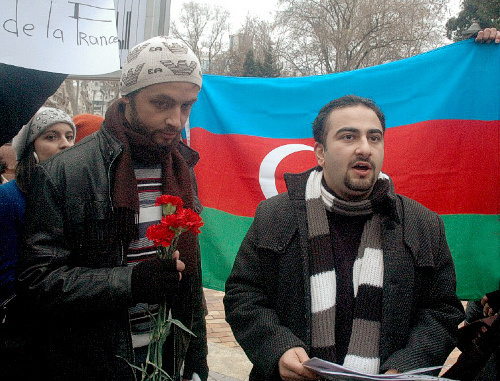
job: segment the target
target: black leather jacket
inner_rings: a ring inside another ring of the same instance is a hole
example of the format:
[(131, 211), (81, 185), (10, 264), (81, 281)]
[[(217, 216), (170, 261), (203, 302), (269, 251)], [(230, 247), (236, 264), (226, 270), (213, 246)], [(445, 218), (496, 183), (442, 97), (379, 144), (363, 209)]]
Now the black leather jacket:
[[(26, 247), (20, 257), (17, 291), (23, 311), (36, 313), (35, 337), (49, 368), (44, 376), (66, 379), (105, 380), (124, 380), (133, 379), (129, 363), (134, 362), (128, 314), (128, 308), (133, 305), (131, 289), (131, 267), (126, 265), (126, 250), (129, 242), (122, 242), (110, 234), (110, 217), (113, 211), (112, 188), (115, 165), (123, 147), (104, 127), (77, 145), (43, 163), (38, 167), (28, 199), (26, 218)], [(206, 359), (207, 347), (200, 268), (198, 276), (182, 277), (179, 308), (173, 307), (174, 315), (188, 327), (198, 326), (197, 339), (189, 346), (194, 369), (204, 380), (208, 374)], [(176, 343), (166, 344), (167, 352), (175, 348), (175, 354), (169, 353), (164, 360), (168, 373), (178, 378), (180, 366), (186, 355), (189, 337), (177, 334)], [(192, 170), (198, 159), (197, 153), (181, 143), (180, 150)], [(201, 204), (195, 194), (195, 209), (201, 212)], [(193, 188), (197, 194), (196, 180), (192, 171)]]

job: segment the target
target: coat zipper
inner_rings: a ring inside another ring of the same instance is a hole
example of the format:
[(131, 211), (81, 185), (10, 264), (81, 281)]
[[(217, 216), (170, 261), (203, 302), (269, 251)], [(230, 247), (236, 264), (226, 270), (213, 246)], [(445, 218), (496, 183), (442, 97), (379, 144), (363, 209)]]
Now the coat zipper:
[[(108, 196), (110, 203), (112, 212), (114, 215), (114, 206), (112, 198), (111, 189), (112, 189), (111, 178), (111, 172), (113, 165), (115, 161), (121, 153), (121, 148), (118, 153), (113, 157), (109, 166), (108, 173), (107, 172), (108, 184)], [(124, 249), (123, 240), (120, 240), (120, 248), (121, 260), (120, 265), (122, 265), (126, 264), (125, 257), (125, 253)], [(115, 152), (111, 149), (110, 154), (111, 155)]]

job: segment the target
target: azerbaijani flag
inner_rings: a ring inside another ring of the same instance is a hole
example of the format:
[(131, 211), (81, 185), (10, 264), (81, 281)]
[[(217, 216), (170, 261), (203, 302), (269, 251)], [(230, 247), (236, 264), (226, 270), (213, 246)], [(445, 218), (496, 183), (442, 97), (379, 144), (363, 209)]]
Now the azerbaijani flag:
[(493, 44), (477, 44), (470, 40), (449, 45), (411, 58), (364, 69), (329, 75), (293, 78), (241, 78), (205, 75), (202, 92), (190, 116), (190, 144), (200, 153), (201, 159), (196, 168), (200, 197), (205, 208), (202, 214), (205, 223), (201, 236), (204, 286), (222, 291), (241, 242), (252, 221), (256, 207), (260, 201), (286, 190), (283, 179), (283, 172), (301, 172), (317, 164), (313, 155), (312, 123), (321, 107), (333, 99), (348, 94), (354, 94), (373, 99), (385, 113), (387, 122), (384, 166), (382, 170), (391, 176), (398, 192), (416, 200), (442, 216), (457, 272), (459, 297), (463, 299), (477, 298), (499, 287), (500, 274), (500, 47)]

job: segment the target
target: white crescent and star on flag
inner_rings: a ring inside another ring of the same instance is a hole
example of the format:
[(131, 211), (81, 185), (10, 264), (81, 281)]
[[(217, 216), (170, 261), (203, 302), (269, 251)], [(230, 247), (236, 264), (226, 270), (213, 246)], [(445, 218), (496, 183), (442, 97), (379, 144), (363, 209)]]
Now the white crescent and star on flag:
[(276, 171), (278, 166), (281, 162), (284, 159), (288, 156), (297, 152), (304, 151), (314, 151), (313, 147), (303, 144), (287, 144), (276, 148), (269, 152), (264, 158), (260, 166), (259, 173), (259, 183), (262, 191), (266, 198), (266, 199), (278, 194), (278, 190), (276, 184)]

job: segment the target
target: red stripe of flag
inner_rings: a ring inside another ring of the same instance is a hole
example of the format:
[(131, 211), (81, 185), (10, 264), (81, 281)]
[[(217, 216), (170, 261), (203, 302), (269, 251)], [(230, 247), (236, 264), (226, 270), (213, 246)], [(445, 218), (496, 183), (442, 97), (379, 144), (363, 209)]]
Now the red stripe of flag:
[(384, 170), (393, 178), (397, 192), (405, 195), (421, 203), (430, 209), (440, 214), (500, 214), (500, 121), (440, 120), (387, 129), (386, 133)]
[[(386, 129), (385, 138), (385, 157), (383, 170), (393, 178), (397, 192), (408, 196), (440, 214), (500, 214), (500, 171), (499, 138), (500, 122), (449, 120), (438, 120)], [(191, 146), (200, 153), (201, 158), (196, 170), (199, 183), (200, 199), (205, 206), (242, 216), (253, 217), (257, 204), (265, 198), (259, 183), (259, 168), (266, 155), (274, 149), (287, 144), (303, 144), (313, 146), (313, 139), (275, 139), (233, 134), (227, 135), (213, 134), (201, 128), (194, 128), (191, 132)], [(312, 152), (303, 151), (291, 154), (281, 161), (276, 169), (276, 187), (279, 192), (284, 192), (283, 172), (301, 172), (317, 164)]]
[[(275, 139), (233, 134), (223, 135), (213, 134), (201, 128), (196, 128), (191, 131), (191, 146), (200, 153), (200, 160), (195, 168), (199, 186), (199, 193), (200, 199), (204, 206), (224, 211), (235, 215), (252, 217), (259, 202), (265, 198), (259, 183), (259, 170), (264, 157), (273, 149), (286, 144), (300, 144), (313, 145), (313, 139)], [(304, 156), (299, 153), (291, 155), (284, 160), (278, 167), (277, 174), (282, 176), (283, 166), (289, 159), (294, 161), (287, 166), (286, 171), (300, 172), (309, 168), (315, 164), (313, 152), (307, 152), (308, 157), (301, 163), (294, 159)], [(282, 191), (286, 188), (282, 184), (278, 186), (278, 190)], [(277, 181), (283, 183), (283, 179)]]

